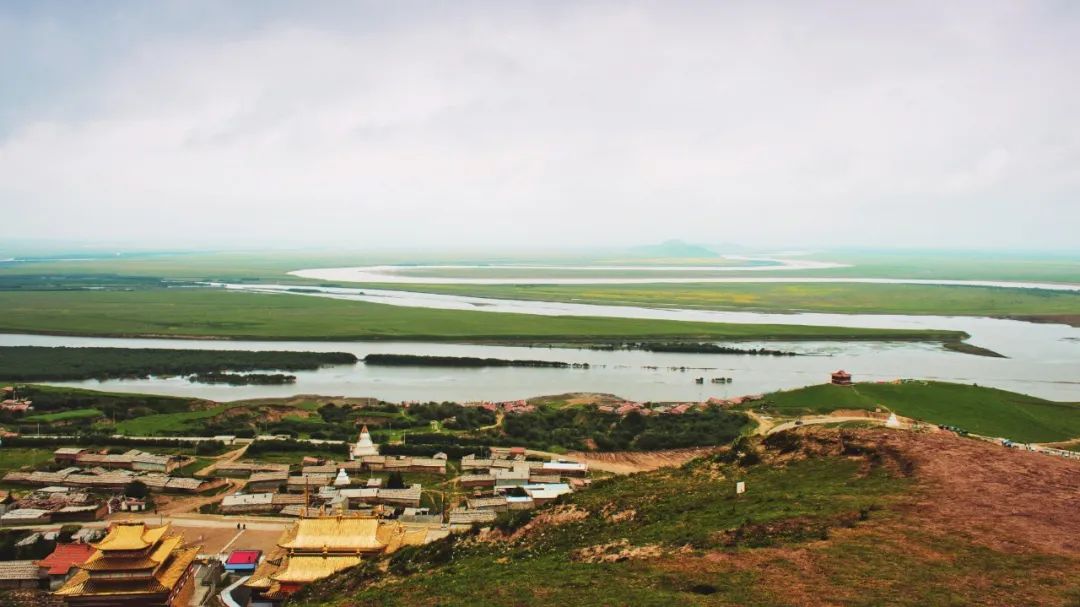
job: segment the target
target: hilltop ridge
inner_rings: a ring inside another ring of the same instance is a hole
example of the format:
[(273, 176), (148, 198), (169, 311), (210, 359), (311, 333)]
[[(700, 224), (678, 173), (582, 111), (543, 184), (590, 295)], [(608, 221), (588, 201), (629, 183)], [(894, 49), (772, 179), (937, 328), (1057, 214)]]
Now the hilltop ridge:
[[(529, 516), (506, 516), (492, 531), (399, 552), (383, 565), (365, 565), (315, 584), (296, 598), (299, 605), (566, 605), (913, 605), (999, 604), (1050, 605), (1074, 604), (1080, 597), (1080, 523), (1073, 508), (1080, 489), (1080, 462), (1007, 449), (943, 432), (917, 433), (879, 429), (806, 429), (776, 434), (760, 442), (741, 441), (734, 447), (683, 465), (599, 482), (591, 489)], [(734, 481), (745, 480), (748, 492), (735, 497)]]

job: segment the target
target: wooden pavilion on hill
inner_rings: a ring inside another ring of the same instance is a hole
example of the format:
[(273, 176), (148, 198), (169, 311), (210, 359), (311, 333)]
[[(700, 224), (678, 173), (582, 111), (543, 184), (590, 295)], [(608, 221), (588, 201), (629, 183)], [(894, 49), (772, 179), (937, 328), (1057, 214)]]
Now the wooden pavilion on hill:
[(842, 369), (831, 373), (831, 383), (835, 385), (848, 386), (852, 385), (852, 375)]
[(94, 553), (83, 563), (76, 566), (80, 569), (54, 593), (70, 607), (187, 607), (194, 589), (193, 566), (199, 547), (185, 545), (181, 536), (171, 532), (170, 524), (151, 529), (143, 522), (121, 522), (113, 525), (104, 539), (93, 545)]

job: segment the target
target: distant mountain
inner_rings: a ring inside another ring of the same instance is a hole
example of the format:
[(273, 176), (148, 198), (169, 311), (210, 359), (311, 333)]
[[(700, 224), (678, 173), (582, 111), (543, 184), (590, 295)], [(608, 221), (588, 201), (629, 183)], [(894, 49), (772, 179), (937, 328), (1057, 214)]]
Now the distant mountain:
[(705, 258), (720, 257), (721, 255), (715, 251), (704, 246), (689, 243), (675, 238), (658, 244), (634, 247), (630, 249), (631, 253), (638, 256), (664, 258)]

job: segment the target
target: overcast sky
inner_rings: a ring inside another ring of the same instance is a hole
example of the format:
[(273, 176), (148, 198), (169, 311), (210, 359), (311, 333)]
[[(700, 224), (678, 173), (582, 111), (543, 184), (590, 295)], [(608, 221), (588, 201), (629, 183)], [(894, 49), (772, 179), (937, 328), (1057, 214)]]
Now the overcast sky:
[(0, 220), (7, 235), (156, 246), (307, 245), (623, 245), (669, 239), (771, 246), (871, 245), (1078, 249), (1080, 240), (1080, 3), (1024, 1), (782, 2), (346, 2), (6, 2), (0, 3)]

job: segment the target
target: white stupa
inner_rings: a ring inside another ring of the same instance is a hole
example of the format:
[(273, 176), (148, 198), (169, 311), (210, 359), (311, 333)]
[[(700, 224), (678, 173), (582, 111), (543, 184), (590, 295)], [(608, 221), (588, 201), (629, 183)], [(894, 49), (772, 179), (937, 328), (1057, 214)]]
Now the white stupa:
[(339, 470), (333, 484), (336, 487), (350, 486), (351, 480), (347, 474), (344, 468), (339, 468)]
[(375, 455), (379, 453), (378, 445), (373, 443), (366, 425), (362, 427), (357, 443), (353, 444), (350, 454), (350, 459), (358, 459), (364, 456)]

